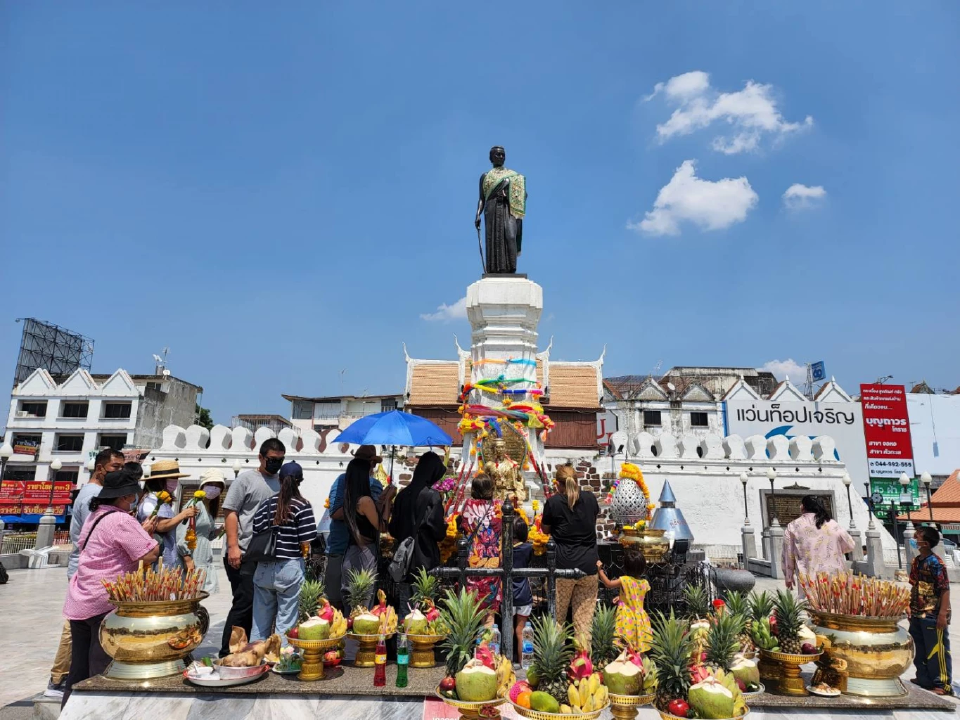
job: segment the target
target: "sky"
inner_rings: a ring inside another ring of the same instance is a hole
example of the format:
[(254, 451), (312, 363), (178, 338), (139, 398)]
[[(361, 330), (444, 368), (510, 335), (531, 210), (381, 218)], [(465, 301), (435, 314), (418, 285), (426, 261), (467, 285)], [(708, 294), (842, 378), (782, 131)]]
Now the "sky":
[(594, 360), (605, 350), (605, 375), (646, 374), (678, 365), (769, 367), (801, 383), (802, 364), (819, 360), (850, 391), (881, 376), (947, 388), (960, 386), (957, 120), (960, 107), (960, 6), (953, 2), (605, 3), (526, 2), (497, 8), (438, 2), (99, 2), (0, 3), (0, 306), (0, 374), (14, 374), (23, 316), (47, 320), (95, 339), (94, 372), (152, 373), (152, 355), (168, 347), (171, 373), (204, 387), (203, 403), (220, 423), (239, 413), (290, 412), (280, 394), (402, 393), (405, 375), (403, 342), (413, 358), (456, 358), (454, 338), (470, 343), (462, 298), (481, 272), (473, 216), (490, 145), (506, 146), (507, 166), (526, 175), (529, 195), (520, 270), (544, 287), (541, 347), (553, 337), (553, 359)]

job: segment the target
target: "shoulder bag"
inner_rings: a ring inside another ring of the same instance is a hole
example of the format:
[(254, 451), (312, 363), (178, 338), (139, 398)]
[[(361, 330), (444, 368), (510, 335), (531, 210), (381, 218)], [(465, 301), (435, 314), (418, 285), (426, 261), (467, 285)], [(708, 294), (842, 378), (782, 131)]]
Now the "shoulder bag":
[[(242, 562), (272, 562), (276, 560), (277, 546), (277, 537), (280, 527), (272, 524), (260, 532), (254, 533), (242, 558)], [(261, 503), (256, 512), (260, 511), (264, 504), (274, 498), (271, 497)]]

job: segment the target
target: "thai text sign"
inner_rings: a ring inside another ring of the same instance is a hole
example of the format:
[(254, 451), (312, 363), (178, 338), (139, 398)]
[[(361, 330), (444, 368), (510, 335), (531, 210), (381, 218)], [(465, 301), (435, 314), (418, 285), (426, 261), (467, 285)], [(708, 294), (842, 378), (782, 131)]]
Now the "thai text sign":
[(889, 515), (890, 504), (896, 505), (897, 514), (906, 510), (920, 510), (920, 494), (919, 481), (914, 477), (906, 489), (911, 498), (911, 504), (908, 509), (901, 504), (901, 488), (898, 479), (871, 479), (871, 492), (882, 495), (882, 503), (875, 506), (875, 516), (885, 520)]
[(915, 475), (905, 388), (900, 385), (862, 384), (861, 389), (861, 402), (870, 478), (895, 478), (904, 473), (911, 477)]
[(724, 402), (727, 433), (739, 435), (744, 438), (758, 434), (768, 439), (780, 434), (789, 440), (798, 436), (810, 437), (829, 436), (836, 442), (836, 458), (845, 464), (852, 478), (861, 483), (868, 481), (867, 462), (860, 404), (853, 402), (828, 403), (811, 401), (775, 402), (764, 400), (733, 400)]

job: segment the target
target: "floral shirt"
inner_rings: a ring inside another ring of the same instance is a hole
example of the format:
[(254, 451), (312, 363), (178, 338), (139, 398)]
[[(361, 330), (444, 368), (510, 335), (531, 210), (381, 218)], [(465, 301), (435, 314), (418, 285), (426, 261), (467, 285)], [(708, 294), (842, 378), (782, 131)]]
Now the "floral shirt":
[(785, 532), (782, 558), (784, 577), (790, 579), (801, 574), (812, 577), (821, 572), (833, 574), (847, 570), (844, 554), (853, 551), (855, 544), (850, 535), (834, 520), (824, 523), (818, 530), (814, 513), (805, 513), (788, 525)]
[[(469, 552), (469, 568), (500, 568), (500, 540), (502, 529), (501, 502), (497, 501), (476, 500), (471, 498), (466, 501), (460, 520), (463, 533), (469, 538), (473, 538)], [(495, 610), (499, 607), (502, 597), (500, 580), (492, 577), (467, 577), (467, 589), (475, 592), (480, 599), (483, 608)]]
[(910, 572), (909, 581), (911, 588), (910, 615), (915, 618), (936, 618), (939, 614), (942, 592), (949, 589), (949, 579), (942, 559), (934, 553), (925, 558), (919, 557), (914, 558)]

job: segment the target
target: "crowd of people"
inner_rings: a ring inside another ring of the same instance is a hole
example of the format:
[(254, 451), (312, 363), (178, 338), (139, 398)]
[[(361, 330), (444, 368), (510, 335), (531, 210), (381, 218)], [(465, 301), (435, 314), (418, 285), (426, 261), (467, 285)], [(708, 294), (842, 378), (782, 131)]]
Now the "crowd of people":
[[(142, 468), (111, 449), (98, 453), (90, 481), (82, 486), (75, 501), (70, 534), (73, 546), (68, 565), (69, 588), (64, 606), (65, 622), (46, 694), (66, 700), (75, 684), (105, 670), (110, 660), (99, 643), (98, 624), (112, 609), (102, 582), (136, 569), (142, 563), (207, 570), (205, 592), (218, 591), (218, 569), (212, 543), (225, 534), (223, 562), (233, 598), (222, 636), (220, 655), (227, 656), (233, 627), (242, 627), (253, 642), (276, 632), (282, 636), (298, 621), (298, 596), (305, 577), (305, 559), (319, 531), (312, 505), (300, 492), (304, 472), (299, 464), (285, 461), (285, 446), (277, 439), (268, 439), (259, 447), (258, 467), (240, 473), (229, 486), (218, 469), (205, 470), (198, 481), (202, 496), (176, 511), (172, 502), (184, 477), (176, 461), (157, 461), (141, 486)], [(373, 446), (363, 445), (332, 485), (325, 515), (326, 556), (325, 585), (330, 602), (344, 610), (348, 574), (358, 569), (377, 570), (381, 532), (390, 532), (396, 547), (412, 539), (407, 574), (399, 579), (397, 610), (401, 619), (409, 612), (414, 576), (441, 565), (440, 544), (448, 534), (443, 499), (434, 486), (446, 475), (445, 462), (434, 452), (421, 454), (409, 484), (398, 493), (394, 484), (384, 487), (375, 474), (382, 459)], [(556, 614), (562, 622), (570, 615), (576, 639), (588, 648), (600, 583), (617, 592), (616, 635), (643, 652), (651, 646), (651, 621), (643, 606), (650, 589), (642, 553), (627, 552), (621, 577), (609, 579), (599, 558), (596, 529), (600, 506), (594, 493), (581, 488), (572, 465), (557, 467), (553, 493), (544, 504), (540, 527), (556, 544), (557, 569), (581, 571), (578, 578), (557, 578)], [(919, 554), (909, 575), (913, 590), (910, 629), (918, 649), (916, 683), (943, 695), (951, 688), (948, 624), (950, 615), (949, 586), (943, 562), (931, 551), (940, 540), (934, 528), (921, 528), (916, 535)], [(832, 518), (819, 495), (802, 498), (803, 514), (786, 527), (782, 560), (788, 589), (796, 586), (798, 576), (843, 571), (854, 541)], [(468, 540), (470, 568), (500, 568), (503, 518), (491, 478), (482, 473), (471, 480), (470, 494), (459, 516), (459, 531)], [(516, 634), (515, 652), (520, 653), (524, 625), (534, 610), (529, 580), (516, 578), (506, 590), (498, 578), (473, 576), (466, 583), (481, 601), (488, 627), (501, 611), (504, 591), (512, 593), (513, 618), (501, 618), (503, 629)], [(516, 517), (513, 528), (513, 567), (529, 567), (533, 553), (525, 517)], [(195, 542), (187, 543), (187, 526), (195, 530)], [(222, 503), (224, 524), (216, 524)]]

